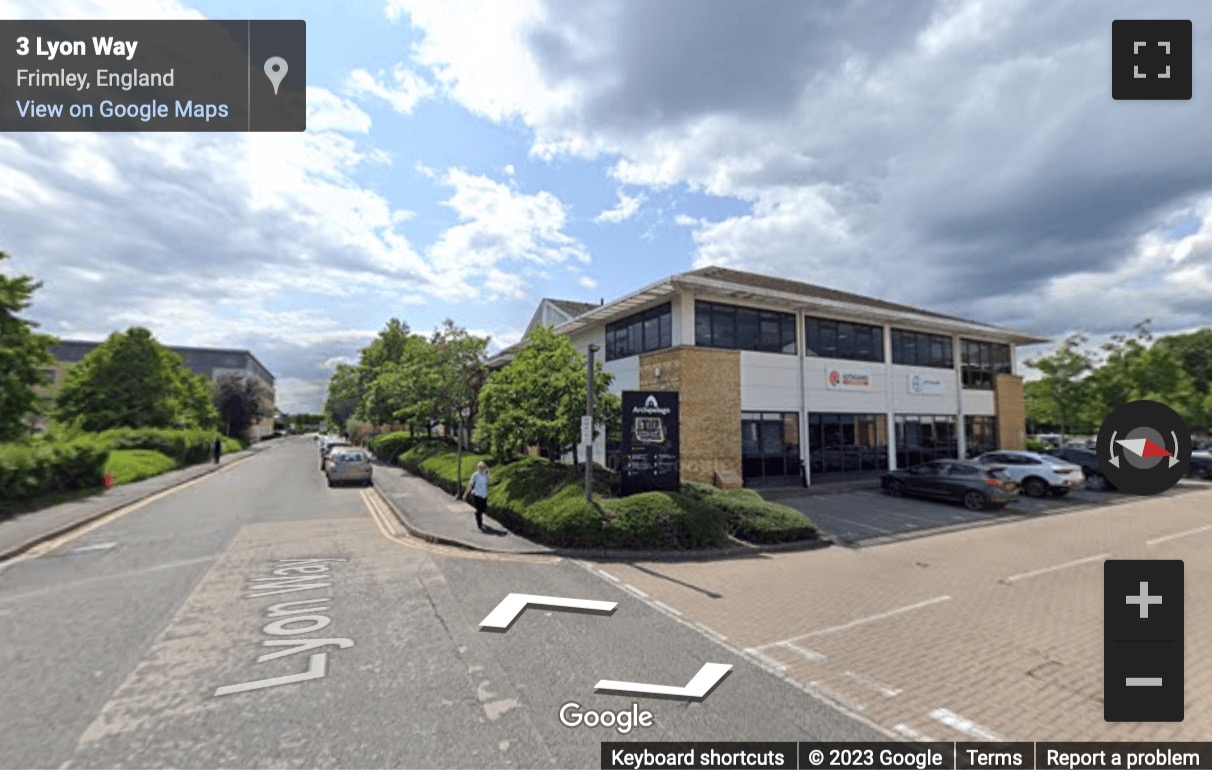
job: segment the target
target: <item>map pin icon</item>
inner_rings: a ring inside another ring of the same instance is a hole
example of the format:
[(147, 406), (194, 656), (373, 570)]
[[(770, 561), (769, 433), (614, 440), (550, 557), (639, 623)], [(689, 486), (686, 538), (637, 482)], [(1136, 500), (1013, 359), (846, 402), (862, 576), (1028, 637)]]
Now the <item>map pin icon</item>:
[(267, 76), (270, 80), (274, 88), (275, 95), (278, 94), (279, 85), (287, 73), (288, 69), (287, 63), (283, 58), (275, 56), (267, 59), (264, 66), (264, 70)]

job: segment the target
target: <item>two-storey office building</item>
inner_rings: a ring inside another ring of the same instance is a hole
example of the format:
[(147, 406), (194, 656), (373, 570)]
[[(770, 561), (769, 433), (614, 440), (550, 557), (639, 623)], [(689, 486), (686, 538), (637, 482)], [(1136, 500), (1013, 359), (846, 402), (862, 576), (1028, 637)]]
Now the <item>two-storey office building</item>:
[[(612, 390), (678, 390), (683, 480), (720, 483), (740, 476), (747, 485), (823, 482), (912, 465), (938, 457), (971, 456), (994, 448), (1024, 448), (1025, 422), (1022, 379), (1017, 372), (1015, 346), (1047, 341), (1033, 335), (805, 283), (717, 267), (710, 267), (675, 275), (614, 301), (594, 306), (558, 303), (579, 313), (553, 326), (583, 351), (596, 343), (613, 378)], [(546, 299), (531, 325), (552, 316)], [(504, 365), (517, 347), (498, 354), (492, 365)], [(600, 439), (594, 457), (609, 457), (608, 448)]]

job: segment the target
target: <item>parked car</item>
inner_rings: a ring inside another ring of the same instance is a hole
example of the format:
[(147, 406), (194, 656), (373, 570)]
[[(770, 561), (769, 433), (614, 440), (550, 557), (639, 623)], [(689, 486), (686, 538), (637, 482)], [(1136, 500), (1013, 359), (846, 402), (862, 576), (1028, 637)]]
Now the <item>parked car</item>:
[(369, 456), (365, 451), (357, 449), (347, 450), (335, 450), (330, 456), (325, 470), (328, 486), (333, 486), (338, 483), (361, 483), (369, 486), (372, 482), (372, 467)]
[(325, 466), (331, 455), (336, 449), (352, 446), (349, 442), (340, 439), (336, 439), (326, 443), (321, 446), (320, 455), (320, 469), (325, 471)]
[(1032, 497), (1042, 497), (1050, 493), (1056, 496), (1064, 496), (1073, 489), (1085, 486), (1085, 475), (1079, 466), (1050, 455), (1026, 451), (1000, 450), (983, 454), (976, 458), (977, 463), (994, 466), (1002, 466), (1007, 474), (1015, 480), (1025, 494)]
[(881, 480), (882, 489), (891, 496), (912, 495), (957, 500), (970, 510), (980, 510), (991, 507), (1001, 508), (1018, 496), (1017, 484), (1002, 468), (957, 460), (936, 460), (903, 470), (894, 470), (884, 474)]
[(1197, 450), (1192, 452), (1189, 464), (1188, 475), (1197, 478), (1205, 480), (1212, 480), (1212, 450)]
[(1068, 463), (1076, 465), (1082, 469), (1087, 488), (1099, 491), (1110, 491), (1115, 489), (1114, 485), (1108, 480), (1102, 472), (1096, 451), (1086, 449), (1063, 448), (1050, 450), (1050, 455)]

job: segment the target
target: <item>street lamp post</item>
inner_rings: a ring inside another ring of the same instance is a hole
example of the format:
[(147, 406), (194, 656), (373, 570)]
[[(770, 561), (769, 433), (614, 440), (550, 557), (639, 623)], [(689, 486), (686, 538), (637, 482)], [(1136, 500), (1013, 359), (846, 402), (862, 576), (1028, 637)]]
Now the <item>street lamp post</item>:
[(464, 407), (458, 410), (458, 423), (456, 440), (457, 448), (457, 480), (455, 492), (456, 499), (462, 494), (462, 461), (464, 429), (465, 420), (469, 415), (471, 409)]
[(586, 405), (586, 413), (590, 427), (588, 435), (589, 440), (585, 447), (585, 500), (591, 502), (592, 498), (593, 469), (594, 407), (594, 356), (601, 348), (595, 344), (589, 344), (588, 350), (587, 392)]

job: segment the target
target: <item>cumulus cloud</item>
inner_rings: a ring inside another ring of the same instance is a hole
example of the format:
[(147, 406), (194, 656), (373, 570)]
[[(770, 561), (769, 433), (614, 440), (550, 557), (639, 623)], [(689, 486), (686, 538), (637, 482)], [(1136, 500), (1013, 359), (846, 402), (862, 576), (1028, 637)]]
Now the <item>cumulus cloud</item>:
[(432, 96), (435, 92), (434, 86), (419, 75), (402, 64), (397, 64), (390, 72), (380, 71), (377, 75), (361, 68), (351, 71), (345, 82), (344, 91), (351, 95), (365, 98), (370, 97), (386, 101), (397, 113), (410, 114), (418, 102)]
[[(676, 221), (693, 232), (696, 264), (716, 263), (770, 272), (1049, 333), (1069, 327), (1044, 305), (1059, 303), (1098, 332), (1122, 323), (1099, 293), (1079, 290), (1101, 282), (1135, 298), (1133, 314), (1154, 317), (1160, 330), (1212, 315), (1212, 296), (1203, 270), (1157, 260), (1148, 232), (1186, 210), (1207, 221), (1198, 201), (1212, 189), (1212, 157), (1206, 151), (1206, 126), (1189, 102), (1120, 103), (1109, 99), (1110, 19), (1138, 16), (1139, 6), (1126, 0), (1090, 5), (1028, 0), (890, 3), (867, 0), (811, 6), (795, 0), (742, 5), (726, 0), (671, 0), (662, 3), (546, 2), (498, 3), (390, 0), (389, 12), (411, 21), (424, 34), (416, 55), (436, 72), (446, 95), (490, 120), (523, 122), (533, 133), (533, 154), (607, 159), (615, 180), (653, 190), (679, 186), (748, 203), (748, 213), (716, 219), (682, 213)], [(1156, 18), (1192, 18), (1201, 5), (1175, 0), (1150, 6)], [(1196, 58), (1195, 83), (1212, 80), (1212, 60)], [(1210, 41), (1196, 24), (1196, 49)]]
[(619, 223), (627, 220), (634, 216), (646, 198), (641, 194), (628, 196), (620, 189), (617, 194), (618, 198), (617, 204), (612, 208), (602, 211), (593, 221), (600, 223)]

